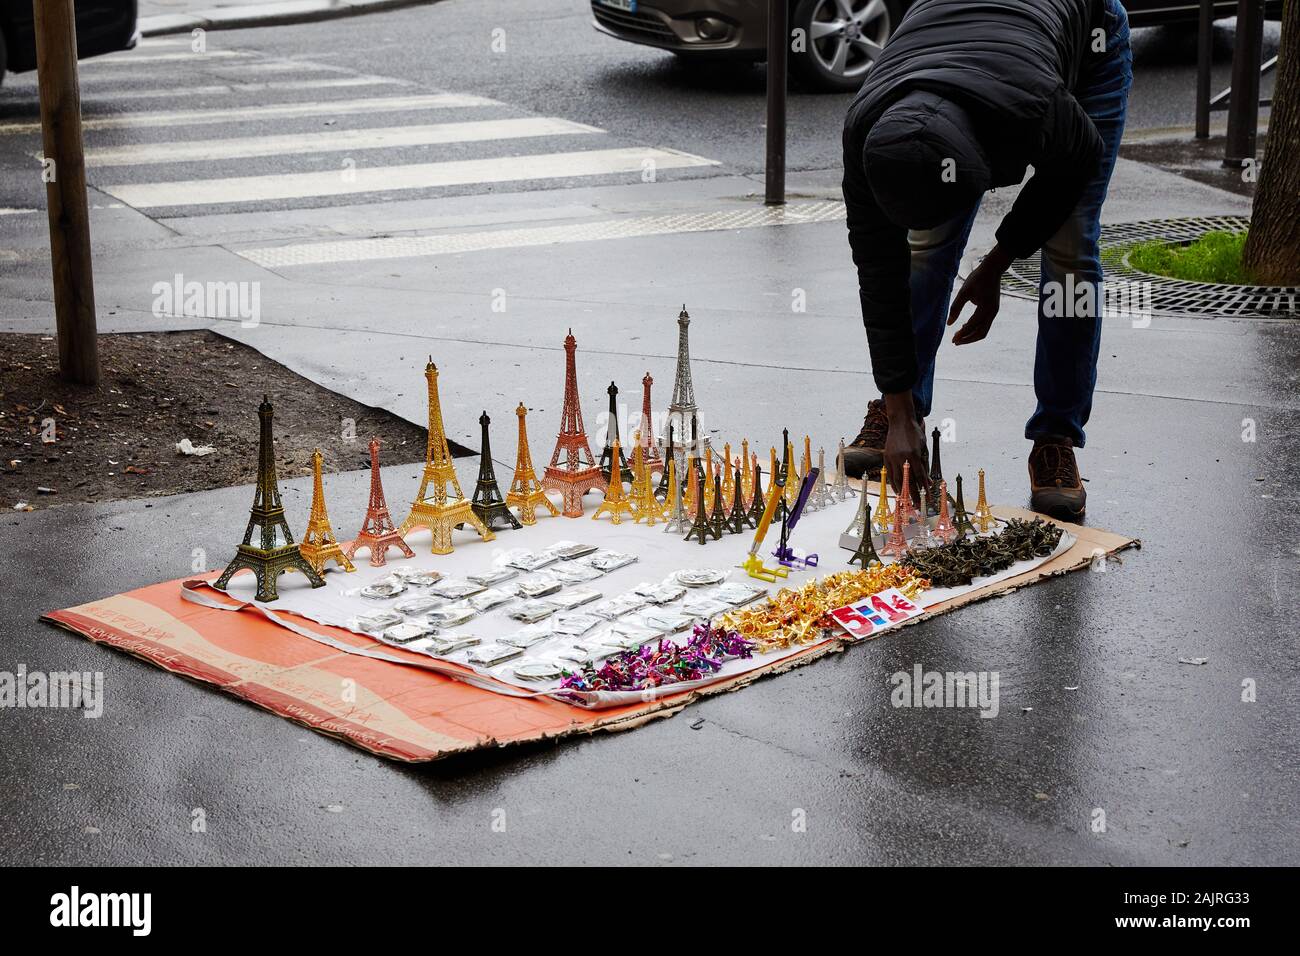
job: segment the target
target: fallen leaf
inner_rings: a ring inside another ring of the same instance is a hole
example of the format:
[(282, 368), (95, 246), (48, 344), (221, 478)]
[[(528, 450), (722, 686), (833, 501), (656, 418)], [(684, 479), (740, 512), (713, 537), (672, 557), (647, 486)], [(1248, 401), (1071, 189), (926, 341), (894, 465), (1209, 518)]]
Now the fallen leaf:
[(1179, 658), (1179, 664), (1198, 665), (1205, 665), (1208, 661), (1208, 657), (1196, 657), (1192, 658)]

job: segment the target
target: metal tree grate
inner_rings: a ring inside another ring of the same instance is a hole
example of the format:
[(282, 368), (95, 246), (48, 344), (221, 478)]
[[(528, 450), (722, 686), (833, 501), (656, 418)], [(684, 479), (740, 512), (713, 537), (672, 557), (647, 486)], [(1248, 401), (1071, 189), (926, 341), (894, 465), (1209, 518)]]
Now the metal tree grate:
[[(1221, 231), (1240, 234), (1248, 228), (1250, 219), (1239, 215), (1141, 221), (1104, 226), (1099, 241), (1101, 258), (1107, 283), (1141, 284), (1144, 300), (1152, 315), (1300, 318), (1300, 288), (1201, 283), (1154, 275), (1135, 269), (1128, 263), (1127, 250), (1135, 243), (1152, 240), (1175, 244), (1188, 244), (1208, 232)], [(1017, 297), (1038, 299), (1041, 255), (1036, 252), (1032, 257), (1015, 262), (1004, 277), (1003, 286), (1006, 292)]]

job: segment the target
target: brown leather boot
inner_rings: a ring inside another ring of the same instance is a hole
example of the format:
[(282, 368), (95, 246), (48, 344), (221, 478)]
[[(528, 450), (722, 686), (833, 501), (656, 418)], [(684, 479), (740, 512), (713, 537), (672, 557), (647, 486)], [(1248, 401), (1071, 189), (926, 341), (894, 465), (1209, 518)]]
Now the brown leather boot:
[[(845, 447), (843, 458), (837, 465), (848, 477), (878, 480), (880, 470), (883, 465), (883, 451), (889, 428), (889, 420), (883, 399), (870, 400), (862, 428), (851, 444)], [(929, 451), (928, 445), (923, 448), (923, 457), (928, 467)], [(919, 419), (921, 430), (925, 431), (923, 419)]]
[(1028, 460), (1028, 465), (1031, 487), (1030, 509), (1060, 520), (1077, 521), (1084, 516), (1086, 505), (1086, 493), (1079, 472), (1072, 444), (1068, 439), (1058, 436), (1044, 436), (1036, 440)]

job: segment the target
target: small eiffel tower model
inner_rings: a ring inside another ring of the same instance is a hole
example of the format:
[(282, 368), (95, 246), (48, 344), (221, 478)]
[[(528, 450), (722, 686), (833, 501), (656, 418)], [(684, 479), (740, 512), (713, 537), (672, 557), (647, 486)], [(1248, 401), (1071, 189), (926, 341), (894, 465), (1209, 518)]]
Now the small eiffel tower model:
[[(670, 422), (667, 427), (667, 435), (663, 450), (661, 462), (677, 463), (679, 467), (675, 470), (680, 471), (682, 460), (673, 452), (674, 444), (674, 429)], [(656, 495), (665, 501), (669, 500), (670, 495), (669, 482), (669, 469), (665, 466), (662, 471), (659, 484), (656, 490)]]
[(856, 551), (863, 536), (870, 538), (873, 530), (871, 522), (871, 511), (868, 501), (868, 496), (863, 495), (853, 518), (840, 536), (839, 545), (842, 549)]
[(665, 506), (655, 497), (651, 475), (645, 456), (645, 450), (638, 431), (634, 437), (634, 449), (631, 467), (634, 475), (630, 495), (630, 503), (634, 516), (634, 523), (645, 522), (647, 526), (652, 526), (658, 521), (666, 517)]
[(669, 483), (668, 506), (668, 514), (665, 532), (679, 534), (690, 527), (690, 518), (686, 511), (682, 497), (680, 483), (677, 476), (676, 462), (671, 453), (667, 459), (667, 474)]
[(924, 525), (924, 516), (920, 514), (912, 503), (912, 492), (910, 484), (910, 462), (904, 462), (903, 481), (897, 496), (895, 506), (895, 518), (901, 518), (901, 522), (895, 521), (905, 529), (913, 522), (919, 522)]
[(886, 467), (882, 465), (880, 472), (879, 485), (880, 489), (879, 502), (875, 514), (875, 529), (882, 534), (888, 534), (892, 526), (893, 514), (889, 500), (889, 486)]
[(977, 535), (978, 531), (971, 520), (964, 503), (962, 477), (959, 473), (956, 477), (957, 489), (953, 521), (956, 537), (961, 538)]
[(857, 490), (850, 485), (843, 464), (843, 459), (845, 447), (842, 437), (839, 442), (839, 447), (837, 460), (837, 472), (831, 488), (831, 496), (834, 500), (844, 501), (858, 494)]
[(370, 553), (370, 565), (376, 567), (385, 566), (387, 548), (396, 547), (407, 557), (414, 557), (414, 553), (394, 526), (386, 501), (382, 485), (379, 460), (380, 442), (373, 438), (369, 444), (371, 464), (371, 482), (368, 508), (360, 532), (344, 551), (349, 559), (353, 558), (357, 550), (362, 547), (368, 548)]
[(940, 431), (937, 427), (932, 430), (932, 448), (929, 473), (930, 483), (927, 489), (926, 496), (925, 512), (927, 516), (933, 516), (939, 514), (939, 486), (943, 479), (940, 457)]
[[(676, 433), (681, 437), (684, 446), (686, 434), (690, 434), (692, 447), (696, 445), (696, 432), (694, 424), (688, 433), (687, 424), (698, 417), (699, 411), (696, 401), (691, 375), (689, 341), (690, 318), (684, 304), (678, 318), (679, 332), (678, 351), (673, 392), (668, 414), (668, 423), (676, 426)], [(685, 449), (672, 448), (674, 455)], [(703, 442), (707, 445), (709, 439), (705, 438)], [(697, 447), (695, 454), (700, 455)]]
[(935, 524), (931, 531), (931, 536), (941, 543), (946, 544), (954, 540), (957, 536), (956, 528), (951, 518), (949, 508), (946, 481), (939, 480), (939, 509)]
[(705, 479), (702, 473), (703, 467), (697, 457), (693, 464), (694, 481), (697, 488), (697, 505), (692, 524), (686, 535), (685, 540), (689, 541), (696, 538), (702, 546), (706, 544), (709, 537), (717, 539), (721, 537), (720, 532), (715, 533), (708, 510), (703, 499), (702, 488), (705, 483)]
[(732, 470), (733, 464), (730, 452), (731, 447), (729, 443), (725, 443), (720, 467), (722, 475), (722, 488), (723, 496), (729, 507), (732, 499), (732, 490), (733, 474)]
[(866, 495), (862, 495), (862, 505), (865, 510), (863, 515), (865, 532), (859, 540), (859, 544), (848, 560), (848, 564), (857, 564), (864, 569), (868, 568), (873, 564), (882, 564), (881, 559), (875, 548), (871, 532), (871, 509)]
[(635, 479), (625, 455), (619, 450), (616, 456), (613, 451), (619, 448), (620, 441), (617, 406), (618, 388), (612, 380), (607, 391), (609, 398), (609, 418), (606, 433), (606, 442), (599, 464), (602, 475), (606, 482), (610, 482), (613, 467), (612, 462), (617, 457), (620, 480), (629, 484)]
[(748, 444), (748, 439), (743, 439), (741, 456), (742, 466), (742, 493), (747, 502), (753, 497), (753, 469), (755, 462), (751, 460)]
[[(607, 486), (604, 501), (597, 507), (592, 519), (598, 519), (603, 514), (609, 513), (612, 524), (621, 524), (624, 515), (634, 516), (632, 506), (626, 498), (621, 480), (609, 480)], [(612, 448), (613, 460), (620, 460), (621, 450), (618, 439), (615, 437)], [(615, 474), (614, 479), (619, 477)]]
[(509, 508), (501, 494), (495, 473), (491, 455), (489, 435), (490, 418), (484, 410), (479, 419), (482, 432), (480, 462), (480, 468), (474, 495), (471, 504), (472, 511), (489, 530), (494, 530), (497, 520), (505, 521), (508, 526), (517, 530), (521, 525)]
[(640, 443), (645, 450), (645, 460), (650, 473), (657, 471), (663, 472), (663, 460), (654, 433), (654, 423), (651, 405), (651, 389), (654, 381), (648, 370), (642, 379), (643, 395), (640, 429), (641, 439)]
[(453, 552), (452, 530), (467, 524), (485, 541), (494, 540), (495, 536), (479, 518), (462, 492), (449, 450), (441, 412), (438, 390), (438, 371), (430, 356), (425, 373), (428, 389), (429, 424), (425, 466), (419, 490), (407, 518), (398, 530), (403, 537), (416, 527), (428, 527), (432, 536), (432, 554), (449, 554)]
[(749, 515), (756, 529), (761, 520), (766, 506), (766, 497), (763, 492), (762, 481), (762, 472), (755, 456), (752, 469), (753, 473), (752, 483), (753, 493), (749, 510)]
[(728, 509), (728, 504), (722, 492), (720, 471), (725, 465), (719, 468), (714, 474), (714, 503), (709, 519), (710, 531), (715, 537), (720, 539), (723, 534), (730, 532)]
[(882, 555), (891, 557), (900, 558), (906, 554), (909, 549), (904, 530), (907, 518), (906, 509), (910, 494), (909, 490), (910, 478), (910, 462), (904, 462), (903, 471), (903, 479), (894, 513), (893, 525), (880, 551)]
[[(258, 409), (260, 425), (258, 471), (254, 501), (242, 543), (237, 546), (236, 554), (213, 586), (224, 591), (233, 575), (244, 568), (254, 573), (257, 582), (256, 599), (263, 602), (272, 602), (278, 599), (277, 577), (286, 571), (295, 570), (305, 574), (313, 588), (324, 586), (324, 580), (300, 552), (289, 529), (280, 497), (275, 468), (272, 428), (273, 407), (265, 395)], [(258, 538), (254, 544), (255, 530)]]
[(985, 495), (985, 476), (983, 468), (978, 470), (978, 493), (975, 511), (971, 517), (972, 523), (980, 532), (986, 532), (995, 528), (998, 520), (993, 516)]
[(825, 481), (824, 462), (824, 448), (819, 448), (818, 459), (818, 475), (805, 509), (810, 512), (820, 511), (834, 503), (830, 495), (828, 486)]
[(734, 474), (732, 492), (732, 502), (728, 519), (728, 530), (732, 533), (742, 533), (747, 528), (756, 528), (758, 522), (752, 518), (744, 498), (742, 476), (742, 470), (737, 463)]
[(518, 420), (518, 447), (516, 465), (510, 489), (506, 496), (506, 505), (519, 508), (521, 524), (530, 526), (536, 523), (537, 506), (541, 505), (549, 511), (552, 516), (557, 516), (561, 513), (543, 490), (537, 478), (531, 456), (526, 427), (527, 408), (521, 402), (516, 409)]
[(563, 516), (579, 519), (583, 515), (582, 498), (588, 491), (607, 488), (608, 483), (602, 476), (593, 456), (585, 433), (577, 388), (576, 369), (576, 341), (570, 329), (564, 343), (566, 358), (565, 390), (561, 424), (551, 462), (544, 472), (541, 486), (544, 491), (559, 493), (563, 498)]
[(309, 519), (299, 550), (302, 555), (318, 574), (323, 573), (328, 561), (333, 560), (347, 572), (355, 571), (355, 567), (343, 552), (335, 536), (327, 513), (323, 490), (322, 471), (323, 457), (318, 449), (312, 454), (313, 482), (313, 495)]

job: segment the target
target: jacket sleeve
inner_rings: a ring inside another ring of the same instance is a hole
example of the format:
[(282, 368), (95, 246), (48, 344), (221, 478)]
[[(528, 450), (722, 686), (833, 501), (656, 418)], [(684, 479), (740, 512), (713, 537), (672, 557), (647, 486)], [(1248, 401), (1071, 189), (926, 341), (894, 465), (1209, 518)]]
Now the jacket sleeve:
[(915, 384), (918, 374), (910, 308), (910, 253), (906, 230), (889, 221), (875, 201), (867, 182), (861, 156), (846, 156), (846, 171), (843, 185), (850, 247), (858, 276), (860, 300), (875, 384), (882, 393), (905, 392)]
[(1030, 161), (1034, 167), (1034, 174), (1021, 190), (1010, 211), (1004, 218), (996, 233), (997, 243), (1015, 258), (1025, 258), (1041, 248), (1059, 229), (1076, 207), (1088, 184), (1100, 170), (1103, 148), (1101, 137), (1091, 119), (1063, 85), (1055, 90), (1044, 124), (1042, 139), (1036, 154)]

